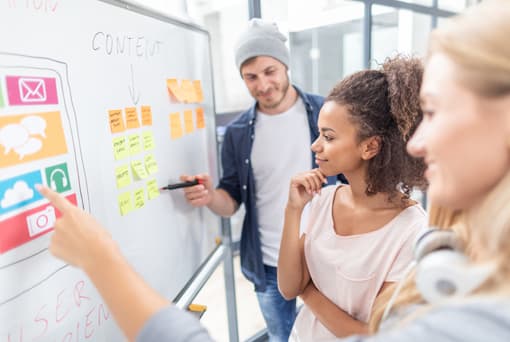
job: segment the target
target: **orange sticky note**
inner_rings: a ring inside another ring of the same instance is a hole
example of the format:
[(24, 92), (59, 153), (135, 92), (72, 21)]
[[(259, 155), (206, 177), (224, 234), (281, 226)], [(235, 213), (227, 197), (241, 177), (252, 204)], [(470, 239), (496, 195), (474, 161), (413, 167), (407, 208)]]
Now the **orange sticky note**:
[(136, 109), (136, 107), (128, 107), (130, 108), (125, 108), (126, 116), (126, 125), (128, 129), (139, 128), (140, 126)]
[(195, 90), (191, 81), (189, 80), (182, 80), (181, 86), (181, 90), (184, 94), (184, 101), (188, 103), (192, 103), (197, 101), (196, 100)]
[(201, 82), (200, 80), (195, 80), (193, 81), (193, 85), (195, 92), (196, 98), (196, 102), (200, 103), (203, 102), (203, 93), (202, 89)]
[(152, 116), (151, 107), (149, 106), (143, 106), (141, 107), (142, 119), (142, 125), (145, 126), (151, 126), (152, 124)]
[(198, 129), (206, 128), (205, 127), (205, 120), (203, 108), (200, 107), (196, 109), (196, 124)]
[(180, 113), (176, 112), (178, 113), (174, 113), (170, 114), (170, 136), (172, 140), (175, 139), (179, 138), (183, 136), (183, 131), (180, 117)]
[(190, 133), (194, 131), (193, 119), (193, 115), (192, 110), (185, 110), (184, 112), (184, 116), (185, 132), (186, 134)]
[(109, 121), (111, 132), (112, 133), (116, 133), (123, 132), (125, 129), (124, 123), (122, 115), (122, 110), (118, 109), (114, 110), (109, 110)]
[(182, 102), (183, 100), (183, 95), (177, 79), (167, 79), (167, 89), (169, 93), (169, 94), (173, 101)]

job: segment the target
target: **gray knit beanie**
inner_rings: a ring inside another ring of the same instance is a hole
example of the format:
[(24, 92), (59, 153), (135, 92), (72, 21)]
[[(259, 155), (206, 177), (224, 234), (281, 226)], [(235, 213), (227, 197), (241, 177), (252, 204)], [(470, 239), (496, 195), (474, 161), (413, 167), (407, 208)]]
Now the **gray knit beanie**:
[(243, 63), (250, 58), (258, 56), (269, 56), (278, 60), (288, 67), (289, 63), (289, 52), (285, 44), (286, 38), (278, 29), (276, 23), (267, 22), (255, 17), (249, 21), (248, 28), (242, 33), (235, 46), (235, 61), (238, 68), (240, 70)]

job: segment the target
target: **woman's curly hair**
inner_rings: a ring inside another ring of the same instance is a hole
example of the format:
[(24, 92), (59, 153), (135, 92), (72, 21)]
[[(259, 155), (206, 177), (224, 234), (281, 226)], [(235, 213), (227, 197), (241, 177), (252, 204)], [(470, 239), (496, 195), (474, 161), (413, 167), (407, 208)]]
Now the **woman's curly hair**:
[(358, 128), (358, 143), (369, 137), (378, 136), (381, 143), (380, 150), (376, 156), (369, 160), (366, 178), (367, 185), (366, 192), (369, 196), (381, 192), (388, 193), (391, 201), (401, 191), (405, 194), (404, 199), (408, 199), (413, 187), (425, 188), (426, 184), (424, 177), (425, 164), (423, 160), (411, 157), (406, 150), (406, 144), (417, 127), (423, 116), (419, 99), (419, 94), (423, 73), (423, 67), (420, 59), (401, 56), (396, 56), (385, 61), (379, 70), (367, 70), (358, 72), (347, 77), (337, 84), (325, 99), (347, 107), (351, 120)]

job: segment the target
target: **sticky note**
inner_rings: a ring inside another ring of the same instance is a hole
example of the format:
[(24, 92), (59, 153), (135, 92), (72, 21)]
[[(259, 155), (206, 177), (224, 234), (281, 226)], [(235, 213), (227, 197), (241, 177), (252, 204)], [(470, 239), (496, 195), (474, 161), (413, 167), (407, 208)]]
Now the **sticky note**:
[(183, 98), (185, 102), (190, 103), (196, 102), (196, 99), (195, 90), (190, 80), (182, 80), (181, 87), (181, 91), (183, 94)]
[(137, 112), (136, 107), (128, 107), (130, 108), (125, 108), (126, 116), (126, 127), (129, 129), (139, 128), (141, 126), (140, 125)]
[(120, 212), (121, 215), (124, 216), (130, 212), (133, 211), (133, 206), (131, 194), (130, 192), (126, 192), (121, 194), (118, 196), (118, 201)]
[(198, 129), (205, 128), (205, 120), (203, 108), (197, 108), (196, 111), (196, 124)]
[(141, 107), (142, 119), (142, 126), (151, 126), (152, 124), (152, 116), (151, 107), (149, 106), (143, 106)]
[(128, 165), (122, 165), (124, 166), (117, 167), (115, 170), (117, 188), (122, 188), (130, 184), (131, 182), (131, 178), (129, 173), (129, 169)]
[(195, 92), (196, 102), (200, 103), (203, 102), (203, 93), (202, 89), (201, 82), (200, 80), (195, 80), (193, 81), (193, 85)]
[(131, 155), (135, 155), (141, 152), (142, 151), (142, 147), (141, 145), (140, 136), (137, 134), (133, 134), (128, 136), (129, 146), (129, 152)]
[(142, 208), (145, 204), (145, 192), (144, 188), (140, 188), (140, 189), (134, 191), (133, 196), (134, 194), (134, 205), (135, 209), (137, 209)]
[(155, 198), (159, 196), (159, 188), (155, 179), (150, 179), (152, 180), (147, 181), (147, 185), (148, 199), (150, 200)]
[(146, 131), (142, 133), (143, 144), (144, 146), (144, 150), (152, 150), (155, 148), (155, 144), (154, 137), (152, 131)]
[(192, 110), (185, 110), (184, 112), (184, 116), (185, 132), (186, 134), (190, 133), (194, 131), (193, 118), (193, 114)]
[(125, 130), (124, 123), (122, 115), (122, 111), (119, 109), (115, 110), (109, 110), (109, 121), (111, 133), (117, 133), (122, 132)]
[(180, 117), (180, 113), (176, 112), (178, 113), (174, 113), (170, 114), (170, 136), (172, 140), (175, 139), (179, 138), (183, 136), (183, 131)]
[(0, 108), (4, 107), (4, 102), (3, 91), (0, 83)]
[(183, 94), (179, 85), (177, 79), (167, 79), (167, 87), (170, 97), (175, 101), (182, 102), (184, 98), (183, 99)]
[(152, 154), (148, 154), (150, 155), (145, 156), (144, 160), (146, 171), (147, 169), (148, 174), (153, 174), (157, 172), (158, 170), (158, 166), (156, 161), (153, 155)]
[(138, 179), (144, 179), (148, 177), (148, 175), (143, 163), (142, 162), (138, 160), (135, 160), (131, 162), (133, 173)]
[(115, 160), (121, 160), (128, 157), (129, 155), (128, 147), (126, 143), (126, 140), (124, 136), (122, 136), (113, 139), (113, 147)]

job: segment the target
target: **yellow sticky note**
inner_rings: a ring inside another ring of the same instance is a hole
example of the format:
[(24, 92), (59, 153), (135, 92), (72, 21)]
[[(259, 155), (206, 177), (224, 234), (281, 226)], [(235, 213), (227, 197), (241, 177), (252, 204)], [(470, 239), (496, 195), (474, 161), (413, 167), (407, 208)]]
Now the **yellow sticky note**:
[(180, 117), (180, 113), (176, 112), (178, 113), (174, 113), (170, 114), (170, 136), (172, 140), (175, 139), (179, 138), (183, 136), (183, 131)]
[(183, 97), (183, 92), (182, 92), (177, 79), (167, 79), (167, 88), (170, 96), (173, 101), (182, 102), (184, 98)]
[(120, 160), (128, 157), (129, 155), (128, 147), (126, 143), (126, 140), (124, 136), (120, 136), (122, 137), (114, 138), (113, 141), (113, 147), (115, 160)]
[(118, 201), (120, 212), (121, 215), (124, 216), (130, 212), (133, 211), (133, 206), (131, 194), (130, 192), (126, 192), (121, 194), (118, 196)]
[(159, 196), (159, 188), (155, 179), (150, 179), (152, 180), (147, 181), (147, 185), (148, 199), (150, 200), (155, 198)]
[(200, 103), (203, 102), (203, 93), (202, 89), (201, 82), (200, 80), (194, 80), (193, 83), (194, 91), (195, 89), (196, 102)]
[(135, 209), (137, 209), (142, 208), (145, 204), (145, 192), (144, 188), (140, 188), (140, 189), (134, 191), (133, 196), (134, 194), (134, 205)]
[(129, 146), (129, 152), (131, 155), (135, 155), (141, 152), (142, 151), (142, 147), (141, 145), (140, 136), (137, 134), (133, 134), (128, 136)]
[(130, 108), (125, 108), (126, 116), (126, 126), (128, 129), (139, 128), (140, 126), (137, 112), (136, 107), (128, 107)]
[(196, 111), (196, 124), (198, 129), (205, 128), (205, 120), (203, 108), (197, 108)]
[(122, 111), (120, 109), (116, 110), (109, 110), (109, 121), (111, 133), (117, 133), (122, 132), (125, 130), (124, 123), (122, 115)]
[(139, 179), (144, 179), (148, 177), (148, 175), (143, 163), (141, 161), (135, 160), (131, 162), (132, 169), (135, 176)]
[(144, 159), (145, 167), (149, 175), (152, 174), (156, 173), (158, 170), (158, 166), (156, 161), (153, 155), (151, 154), (150, 154), (146, 156), (145, 157)]
[(152, 131), (146, 131), (142, 133), (143, 144), (144, 146), (144, 150), (152, 150), (155, 148), (155, 144), (154, 137)]
[(124, 166), (117, 167), (115, 170), (117, 188), (122, 188), (130, 184), (131, 182), (131, 178), (129, 173), (129, 169), (128, 165), (122, 165)]
[(194, 131), (193, 118), (193, 114), (192, 110), (185, 110), (184, 112), (184, 116), (185, 132), (186, 134)]
[(142, 119), (142, 125), (145, 126), (151, 126), (152, 124), (152, 116), (151, 107), (149, 106), (143, 106), (141, 107)]

